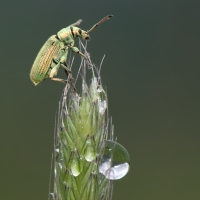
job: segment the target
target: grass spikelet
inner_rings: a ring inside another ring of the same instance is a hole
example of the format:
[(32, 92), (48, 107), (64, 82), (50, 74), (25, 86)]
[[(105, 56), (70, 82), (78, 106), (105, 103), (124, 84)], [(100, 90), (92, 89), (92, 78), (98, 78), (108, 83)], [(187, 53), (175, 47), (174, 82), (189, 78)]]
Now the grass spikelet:
[[(112, 184), (109, 179), (106, 179), (99, 171), (99, 167), (104, 149), (104, 142), (112, 132), (110, 132), (109, 124), (107, 115), (108, 105), (107, 95), (100, 81), (100, 72), (101, 64), (98, 70), (93, 64), (92, 72), (91, 83), (87, 85), (86, 74), (88, 70), (84, 61), (82, 60), (77, 77), (82, 79), (82, 88), (80, 94), (75, 88), (76, 81), (66, 85), (63, 92), (59, 105), (59, 109), (57, 123), (55, 133), (54, 165), (54, 190), (51, 196), (53, 200), (110, 200), (112, 197)], [(85, 55), (88, 55), (86, 51), (85, 49)]]

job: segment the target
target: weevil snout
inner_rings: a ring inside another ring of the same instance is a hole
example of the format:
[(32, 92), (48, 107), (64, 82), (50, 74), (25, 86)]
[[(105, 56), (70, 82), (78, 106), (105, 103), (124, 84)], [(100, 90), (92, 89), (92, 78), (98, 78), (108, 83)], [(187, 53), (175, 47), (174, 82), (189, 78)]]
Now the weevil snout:
[(87, 40), (91, 39), (90, 38), (89, 34), (85, 31), (82, 30), (82, 31), (81, 35), (83, 39)]

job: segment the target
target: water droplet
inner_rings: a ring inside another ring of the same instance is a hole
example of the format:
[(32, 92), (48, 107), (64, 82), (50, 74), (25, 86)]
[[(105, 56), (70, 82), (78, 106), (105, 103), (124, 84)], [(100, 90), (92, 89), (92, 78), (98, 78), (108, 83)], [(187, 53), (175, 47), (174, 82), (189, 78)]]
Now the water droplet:
[(57, 174), (57, 170), (55, 168), (54, 171), (55, 177)]
[(55, 149), (55, 152), (58, 153), (59, 153), (59, 149)]
[(107, 102), (105, 100), (101, 101), (100, 99), (99, 106), (99, 110), (100, 114), (102, 114), (103, 115), (107, 107)]
[(99, 92), (99, 93), (103, 91), (103, 88), (101, 86), (97, 86), (97, 92)]
[(82, 151), (85, 158), (85, 160), (87, 160), (89, 162), (93, 161), (96, 157), (96, 151), (95, 142), (93, 137), (88, 137), (85, 142), (84, 147), (83, 145), (83, 149)]
[(54, 193), (49, 193), (52, 197), (54, 200)]
[(99, 167), (99, 171), (108, 179), (113, 180), (120, 179), (125, 176), (128, 172), (130, 167), (130, 158), (128, 153), (126, 149), (120, 144), (114, 141), (107, 140), (105, 143), (105, 148), (101, 164)]
[(81, 173), (83, 168), (82, 164), (81, 159), (77, 151), (76, 151), (72, 152), (72, 154), (70, 160), (69, 167), (71, 171), (71, 173), (73, 176), (77, 176)]
[(85, 159), (89, 162), (93, 161), (95, 159), (96, 155), (95, 147), (94, 146), (89, 144), (89, 146), (88, 144), (84, 153), (85, 157)]
[(58, 163), (59, 168), (62, 169), (62, 164), (60, 163)]

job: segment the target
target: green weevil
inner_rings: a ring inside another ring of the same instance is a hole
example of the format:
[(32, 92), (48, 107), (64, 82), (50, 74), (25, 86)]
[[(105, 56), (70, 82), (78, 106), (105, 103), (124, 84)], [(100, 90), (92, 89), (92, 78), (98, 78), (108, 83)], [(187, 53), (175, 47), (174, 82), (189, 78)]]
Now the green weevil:
[(70, 49), (74, 52), (79, 54), (85, 59), (88, 66), (90, 66), (88, 58), (82, 53), (81, 53), (77, 47), (74, 47), (74, 40), (76, 37), (80, 37), (85, 40), (89, 40), (89, 33), (95, 29), (98, 26), (105, 21), (111, 18), (114, 15), (108, 15), (101, 20), (97, 23), (88, 31), (81, 30), (81, 29), (77, 27), (81, 22), (83, 20), (78, 20), (78, 21), (65, 28), (61, 29), (57, 34), (50, 37), (45, 43), (39, 52), (34, 62), (30, 72), (30, 77), (31, 81), (35, 84), (35, 86), (42, 82), (44, 80), (48, 78), (52, 80), (67, 83), (67, 81), (59, 78), (54, 78), (54, 76), (56, 76), (60, 66), (62, 66), (67, 74), (71, 74), (71, 71), (67, 65), (66, 62), (67, 61), (68, 49)]

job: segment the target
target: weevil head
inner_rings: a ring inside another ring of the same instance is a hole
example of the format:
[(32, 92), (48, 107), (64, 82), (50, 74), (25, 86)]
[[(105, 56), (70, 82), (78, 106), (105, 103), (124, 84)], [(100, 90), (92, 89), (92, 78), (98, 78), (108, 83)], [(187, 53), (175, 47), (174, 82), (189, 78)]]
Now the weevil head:
[(89, 40), (90, 38), (89, 33), (88, 35), (87, 31), (81, 30), (81, 37), (85, 40)]
[(72, 27), (74, 28), (71, 28), (73, 34), (71, 35), (74, 35), (76, 37), (80, 37), (85, 40), (89, 40), (90, 38), (88, 33), (86, 32), (88, 31), (81, 30), (81, 29), (77, 27)]

